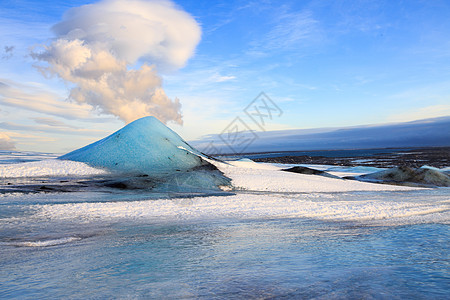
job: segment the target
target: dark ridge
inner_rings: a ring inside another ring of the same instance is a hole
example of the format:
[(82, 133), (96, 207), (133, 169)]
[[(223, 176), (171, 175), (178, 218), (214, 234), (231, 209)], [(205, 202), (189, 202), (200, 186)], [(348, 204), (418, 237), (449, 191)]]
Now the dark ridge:
[(281, 170), (283, 171), (297, 173), (309, 175), (317, 175), (332, 178), (341, 179), (343, 179), (339, 177), (328, 173), (324, 171), (312, 169), (307, 167), (300, 166), (296, 166), (294, 167)]
[(296, 173), (312, 175), (321, 175), (325, 173), (324, 171), (312, 169), (307, 167), (297, 166), (294, 167), (281, 170), (283, 171), (292, 172)]

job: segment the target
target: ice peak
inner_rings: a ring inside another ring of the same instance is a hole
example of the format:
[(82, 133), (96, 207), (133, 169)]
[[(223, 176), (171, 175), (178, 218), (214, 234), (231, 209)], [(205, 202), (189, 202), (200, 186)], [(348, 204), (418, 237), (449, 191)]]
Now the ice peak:
[(177, 134), (154, 117), (149, 116), (138, 119), (105, 138), (79, 149), (59, 157), (60, 159), (84, 162), (92, 166), (105, 168), (110, 170), (131, 173), (139, 173), (158, 176), (159, 175), (186, 170), (206, 164), (208, 164), (195, 154), (199, 152), (188, 144)]

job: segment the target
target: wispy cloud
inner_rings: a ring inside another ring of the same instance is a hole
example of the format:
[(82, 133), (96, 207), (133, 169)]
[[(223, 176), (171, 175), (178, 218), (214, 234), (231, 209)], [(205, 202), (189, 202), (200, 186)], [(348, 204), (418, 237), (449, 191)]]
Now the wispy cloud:
[(341, 34), (358, 31), (366, 33), (374, 32), (379, 32), (393, 25), (397, 20), (390, 20), (386, 14), (388, 10), (383, 6), (385, 5), (384, 1), (367, 1), (352, 1), (351, 5), (344, 1), (330, 1), (323, 4), (325, 9), (332, 11), (336, 16), (337, 20), (334, 24), (334, 28), (329, 28), (336, 33), (340, 32)]
[(261, 1), (246, 1), (246, 3), (240, 6), (235, 6), (236, 3), (233, 3), (233, 1), (218, 3), (220, 2), (212, 2), (208, 3), (209, 9), (207, 13), (208, 18), (211, 18), (212, 22), (208, 27), (204, 28), (204, 34), (208, 35), (232, 23), (237, 20), (242, 12), (253, 12), (260, 11), (266, 8), (266, 5)]
[[(221, 94), (225, 88), (233, 86), (237, 88), (239, 86), (230, 83), (235, 83), (236, 79), (240, 78), (240, 74), (236, 74), (236, 68), (227, 62), (211, 60), (206, 63), (202, 62), (199, 67), (195, 68), (196, 69), (183, 70), (178, 74), (174, 76), (169, 75), (165, 76), (168, 88), (168, 89), (177, 90), (179, 86), (184, 86), (180, 93), (189, 92), (192, 94)], [(183, 107), (189, 104), (187, 100)]]
[(322, 35), (319, 25), (319, 21), (313, 17), (312, 12), (308, 10), (296, 11), (291, 11), (286, 7), (281, 7), (276, 15), (273, 19), (271, 29), (263, 36), (252, 42), (252, 46), (248, 52), (248, 54), (257, 55), (265, 55), (272, 51), (289, 51), (293, 50), (297, 51), (300, 49), (310, 45), (315, 42), (320, 40)]
[(235, 79), (237, 78), (234, 76), (229, 76), (231, 75), (225, 76), (227, 75), (221, 75), (217, 74), (212, 77), (212, 80), (219, 83), (220, 82), (221, 82), (229, 81)]
[(65, 101), (58, 95), (29, 84), (22, 84), (6, 80), (0, 78), (0, 104), (8, 106), (17, 107), (25, 110), (52, 115), (72, 120), (77, 119), (92, 119), (92, 106), (85, 104), (81, 104)]
[(94, 134), (98, 135), (107, 133), (107, 131), (94, 129), (85, 129), (72, 127), (68, 127), (67, 125), (62, 126), (48, 125), (28, 125), (18, 124), (10, 122), (0, 122), (0, 127), (7, 130), (20, 131), (30, 132), (30, 131), (34, 132), (49, 133), (57, 133), (81, 135)]
[(46, 118), (42, 117), (41, 117), (30, 118), (36, 122), (36, 123), (51, 126), (64, 128), (68, 128), (77, 129), (77, 127), (63, 122), (62, 121), (47, 117)]
[(315, 38), (316, 37), (318, 21), (314, 19), (311, 12), (307, 11), (303, 11), (299, 12), (290, 12), (282, 14), (277, 18), (277, 23), (267, 35), (266, 40), (267, 42), (266, 47), (273, 49), (290, 49), (294, 47), (303, 46), (305, 42)]
[(24, 133), (13, 131), (5, 131), (7, 132), (3, 132), (10, 137), (12, 139), (13, 139), (15, 144), (26, 144), (30, 145), (35, 144), (46, 142), (54, 142), (58, 139), (51, 137), (39, 135), (36, 135), (28, 133)]

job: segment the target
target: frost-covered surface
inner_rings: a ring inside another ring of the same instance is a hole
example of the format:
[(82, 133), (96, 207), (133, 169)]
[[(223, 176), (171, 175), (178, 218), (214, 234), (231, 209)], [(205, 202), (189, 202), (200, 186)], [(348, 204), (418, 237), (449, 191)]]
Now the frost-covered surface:
[(105, 169), (94, 168), (84, 163), (80, 162), (71, 161), (55, 159), (47, 159), (49, 160), (11, 164), (0, 164), (0, 178), (10, 178), (31, 177), (54, 176), (67, 176), (72, 175), (76, 176), (97, 175), (107, 174), (108, 173)]
[[(159, 200), (151, 200), (143, 194), (135, 194), (131, 192), (105, 195), (97, 199), (103, 193), (70, 193), (75, 200), (64, 203), (53, 203), (53, 199), (65, 199), (64, 195), (59, 193), (30, 195), (6, 194), (2, 196), (24, 203), (41, 203), (29, 206), (29, 214), (24, 219), (24, 223), (32, 220), (86, 220), (84, 221), (127, 219), (168, 221), (175, 220), (187, 220), (241, 218), (309, 218), (321, 220), (355, 221), (379, 224), (450, 223), (450, 215), (449, 188), (433, 189), (386, 185), (280, 171), (288, 166), (254, 162), (248, 160), (221, 162), (202, 156), (203, 160), (215, 165), (226, 176), (232, 180), (231, 195), (201, 197), (195, 194), (188, 198), (177, 198), (176, 194), (163, 193)], [(84, 163), (57, 159), (6, 165), (0, 165), (0, 177), (10, 177), (80, 175), (91, 175), (106, 174), (105, 170), (91, 167)], [(344, 174), (355, 173), (363, 174), (373, 169), (324, 166), (311, 166), (317, 169), (336, 171)], [(196, 157), (195, 152), (184, 145), (175, 148)]]
[(42, 205), (36, 206), (36, 213), (33, 218), (60, 220), (79, 220), (83, 219), (87, 222), (98, 219), (111, 221), (117, 219), (154, 220), (185, 220), (241, 218), (311, 218), (320, 220), (351, 221), (369, 222), (369, 224), (377, 224), (392, 225), (437, 222), (450, 223), (450, 203), (444, 195), (419, 194), (400, 192), (387, 192), (382, 194), (372, 193), (342, 193), (338, 194), (320, 193), (298, 194), (299, 193), (283, 194), (271, 193), (259, 194), (239, 193), (232, 196), (221, 196), (168, 199), (153, 201), (135, 201), (99, 203), (73, 203), (53, 205)]
[[(433, 222), (449, 223), (450, 219), (450, 203), (448, 199), (448, 189), (442, 188), (438, 190), (387, 185), (331, 178), (321, 176), (300, 174), (280, 171), (287, 166), (242, 161), (219, 162), (204, 158), (214, 164), (227, 176), (232, 179), (232, 191), (235, 195), (202, 197), (194, 195), (190, 198), (174, 198), (168, 194), (157, 200), (149, 200), (142, 194), (128, 194), (108, 195), (106, 199), (100, 198), (96, 200), (95, 195), (72, 193), (74, 199), (88, 197), (89, 201), (80, 201), (58, 204), (42, 204), (31, 206), (33, 212), (31, 218), (61, 220), (65, 219), (76, 220), (110, 220), (127, 218), (143, 220), (184, 220), (242, 218), (310, 218), (324, 220), (359, 221), (374, 223), (393, 224)], [(104, 170), (92, 168), (83, 163), (55, 159), (26, 163), (0, 166), (1, 175), (20, 177), (24, 176), (81, 175), (93, 175), (105, 173)], [(60, 199), (63, 194), (56, 193), (51, 196), (27, 195), (11, 195), (7, 197), (20, 199), (24, 201), (41, 202), (39, 197)], [(350, 168), (348, 172), (357, 171)], [(358, 172), (367, 171), (362, 169)]]
[(235, 188), (239, 189), (255, 191), (274, 192), (337, 192), (360, 191), (391, 191), (410, 190), (413, 188), (407, 187), (392, 186), (339, 179), (328, 178), (321, 176), (309, 175), (286, 172), (282, 172), (280, 166), (276, 166), (269, 164), (241, 161), (233, 161), (225, 163), (210, 161), (216, 165), (226, 176), (232, 179), (232, 183)]
[(100, 167), (123, 172), (151, 174), (153, 176), (175, 172), (181, 170), (187, 170), (202, 165), (203, 161), (198, 156), (199, 152), (191, 147), (179, 136), (174, 132), (168, 128), (154, 117), (144, 117), (133, 122), (107, 137), (94, 143), (64, 155), (59, 159), (84, 162), (94, 167)]

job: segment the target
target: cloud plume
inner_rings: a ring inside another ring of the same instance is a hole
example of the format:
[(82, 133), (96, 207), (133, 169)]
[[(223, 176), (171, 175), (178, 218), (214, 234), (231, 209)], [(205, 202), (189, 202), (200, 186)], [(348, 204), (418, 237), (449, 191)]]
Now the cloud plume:
[(32, 51), (32, 57), (44, 63), (38, 66), (45, 75), (55, 75), (75, 85), (71, 88), (69, 98), (81, 104), (89, 104), (104, 113), (116, 115), (127, 123), (144, 116), (152, 115), (164, 122), (173, 121), (182, 124), (181, 107), (178, 99), (170, 100), (162, 87), (162, 80), (156, 70), (172, 70), (182, 67), (192, 55), (200, 39), (200, 28), (193, 18), (170, 1), (162, 0), (145, 1), (141, 0), (105, 0), (100, 2), (71, 9), (64, 15), (62, 21), (53, 27), (56, 37), (52, 42)]

